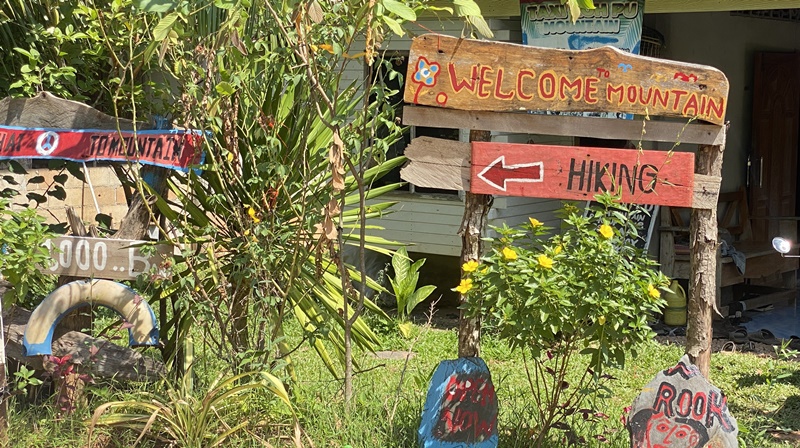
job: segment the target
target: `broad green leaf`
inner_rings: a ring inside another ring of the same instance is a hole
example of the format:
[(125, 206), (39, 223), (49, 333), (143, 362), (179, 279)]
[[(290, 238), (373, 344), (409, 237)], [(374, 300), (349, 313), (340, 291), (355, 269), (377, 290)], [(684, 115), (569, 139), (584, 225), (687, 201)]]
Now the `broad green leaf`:
[(409, 315), (417, 305), (427, 299), (435, 290), (437, 286), (431, 285), (426, 285), (416, 290), (411, 297), (406, 305), (406, 311)]
[(214, 5), (218, 8), (226, 10), (230, 9), (237, 4), (235, 0), (214, 0)]
[(390, 12), (407, 21), (417, 21), (417, 16), (413, 9), (401, 2), (396, 0), (383, 0), (383, 4), (386, 9)]
[(453, 3), (455, 7), (454, 9), (456, 14), (458, 17), (473, 16), (481, 16), (481, 12), (480, 8), (477, 3), (473, 0), (454, 0)]
[(153, 39), (156, 41), (161, 41), (165, 39), (169, 34), (176, 21), (179, 16), (179, 12), (175, 11), (167, 15), (162, 18), (153, 30)]
[(396, 20), (388, 16), (382, 16), (381, 18), (392, 31), (394, 33), (399, 36), (403, 36), (405, 33), (400, 23)]
[(483, 17), (479, 16), (468, 16), (467, 19), (470, 24), (479, 32), (479, 34), (485, 37), (490, 38), (494, 36), (488, 24)]
[(412, 330), (413, 330), (413, 323), (408, 321), (404, 322), (402, 322), (398, 324), (398, 328), (402, 336), (407, 339), (410, 338)]
[(177, 6), (178, 2), (175, 0), (137, 0), (133, 3), (136, 7), (146, 12), (155, 13), (164, 13), (169, 11), (173, 9)]
[(231, 83), (223, 81), (215, 85), (215, 90), (221, 95), (227, 96), (231, 95), (235, 93), (235, 89)]

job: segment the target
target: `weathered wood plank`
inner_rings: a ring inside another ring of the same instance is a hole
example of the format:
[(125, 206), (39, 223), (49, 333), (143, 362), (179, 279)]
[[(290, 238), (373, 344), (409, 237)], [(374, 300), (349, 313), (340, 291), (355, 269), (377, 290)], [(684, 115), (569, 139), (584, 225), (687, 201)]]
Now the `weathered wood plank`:
[(643, 122), (639, 120), (622, 120), (586, 117), (538, 115), (526, 113), (493, 112), (485, 111), (466, 111), (417, 106), (404, 106), (403, 123), (407, 125), (446, 128), (479, 129), (485, 127), (500, 132), (509, 132), (576, 137), (588, 137), (608, 139), (620, 139), (633, 141), (670, 142), (679, 142), (687, 144), (715, 145), (720, 146), (725, 145), (725, 127), (717, 125), (660, 121), (648, 121), (644, 124), (645, 134), (643, 130)]
[[(645, 5), (645, 14), (699, 12), (711, 12), (745, 10), (788, 9), (797, 7), (797, 0), (646, 0)], [(519, 0), (476, 0), (481, 9), (482, 14), (485, 18), (502, 17), (519, 17), (521, 13)], [(440, 5), (445, 6), (446, 2), (442, 1)]]
[(693, 117), (715, 124), (724, 123), (729, 87), (728, 80), (722, 72), (712, 67), (633, 55), (608, 46), (590, 50), (564, 50), (534, 47), (515, 44), (455, 38), (436, 34), (425, 34), (414, 39), (412, 43), (404, 99), (406, 103), (464, 110), (504, 111), (619, 112), (656, 116)]
[(140, 246), (150, 244), (146, 241), (66, 236), (45, 241), (45, 245), (51, 251), (52, 263), (48, 266), (38, 266), (39, 272), (85, 278), (97, 278), (119, 280), (132, 280), (142, 273), (147, 272), (154, 266), (158, 266), (167, 257), (172, 256), (173, 248), (165, 244), (156, 245), (156, 254), (144, 255), (141, 251)]
[[(158, 380), (166, 374), (165, 366), (157, 360), (144, 356), (136, 350), (124, 347), (74, 331), (65, 331), (56, 329), (53, 341), (53, 355), (59, 357), (71, 355), (70, 361), (79, 365), (79, 371), (99, 377), (141, 381), (148, 380)], [(3, 318), (4, 326), (2, 330), (5, 335), (7, 356), (38, 370), (44, 370), (41, 356), (29, 357), (23, 356), (23, 335), (31, 313), (21, 308), (14, 307), (4, 311)], [(91, 355), (91, 347), (98, 347), (97, 354)]]
[[(401, 171), (401, 177), (405, 180), (423, 187), (468, 191), (471, 187), (470, 174), (470, 169), (472, 157), (472, 149), (469, 143), (438, 139), (430, 137), (420, 137), (413, 140), (405, 153), (409, 160)], [(720, 178), (716, 176), (701, 175), (693, 174), (691, 197), (691, 207), (705, 209), (716, 208), (720, 182)], [(437, 154), (445, 150), (447, 155), (436, 161)], [(556, 147), (565, 151), (572, 147)], [(666, 158), (667, 152), (658, 152)], [(511, 193), (501, 193), (506, 196)]]
[(420, 137), (413, 140), (405, 150), (405, 156), (414, 162), (413, 168), (408, 164), (401, 169), (401, 178), (417, 186), (453, 190), (468, 191), (470, 176), (470, 147), (468, 143), (450, 140), (439, 139), (431, 137)]

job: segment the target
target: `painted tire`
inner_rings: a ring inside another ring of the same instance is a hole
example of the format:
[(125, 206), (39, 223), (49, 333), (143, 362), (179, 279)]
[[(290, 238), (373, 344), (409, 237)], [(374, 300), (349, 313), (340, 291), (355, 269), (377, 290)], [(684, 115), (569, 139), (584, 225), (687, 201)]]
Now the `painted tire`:
[(154, 312), (144, 299), (133, 290), (123, 284), (107, 280), (79, 280), (64, 285), (56, 289), (39, 304), (30, 317), (24, 333), (23, 342), (26, 356), (48, 355), (52, 354), (52, 339), (55, 328), (61, 319), (75, 308), (92, 304), (105, 306), (112, 309), (133, 326), (129, 330), (129, 346), (153, 346), (159, 343), (159, 328)]

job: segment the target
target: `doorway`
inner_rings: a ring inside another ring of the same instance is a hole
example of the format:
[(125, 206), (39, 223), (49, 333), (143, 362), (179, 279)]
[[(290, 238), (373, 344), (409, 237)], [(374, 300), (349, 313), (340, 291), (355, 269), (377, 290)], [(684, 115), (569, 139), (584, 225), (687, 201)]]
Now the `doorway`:
[(760, 52), (755, 55), (754, 74), (752, 135), (752, 151), (750, 156), (748, 178), (753, 237), (754, 241), (769, 241), (776, 236), (783, 236), (797, 242), (798, 223), (797, 219), (776, 219), (783, 217), (793, 218), (797, 215), (799, 194), (797, 181), (800, 120), (800, 53), (776, 53)]

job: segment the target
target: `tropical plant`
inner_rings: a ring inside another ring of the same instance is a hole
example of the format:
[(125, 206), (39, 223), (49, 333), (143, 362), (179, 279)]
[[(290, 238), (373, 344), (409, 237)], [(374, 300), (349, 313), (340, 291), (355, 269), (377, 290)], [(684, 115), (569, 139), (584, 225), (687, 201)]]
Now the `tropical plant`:
[(388, 278), (395, 297), (397, 306), (397, 315), (398, 327), (402, 335), (406, 338), (410, 337), (412, 326), (409, 317), (414, 308), (428, 297), (437, 288), (431, 284), (417, 288), (417, 284), (419, 279), (419, 270), (425, 262), (425, 259), (419, 259), (412, 264), (405, 247), (401, 247), (396, 251), (392, 257), (392, 265), (395, 276)]
[[(6, 13), (11, 20), (0, 33), (5, 48), (21, 48), (4, 62), (12, 94), (23, 95), (47, 88), (73, 99), (88, 99), (105, 111), (141, 122), (158, 114), (185, 128), (209, 130), (204, 161), (196, 172), (164, 174), (171, 193), (144, 205), (167, 216), (162, 236), (177, 228), (184, 251), (173, 266), (174, 280), (156, 279), (161, 310), (170, 318), (162, 324), (168, 357), (178, 352), (191, 323), (203, 323), (220, 356), (238, 368), (242, 359), (268, 358), (276, 340), (283, 356), (292, 350), (283, 334), (283, 318), (294, 315), (305, 331), (304, 335), (334, 373), (336, 356), (345, 364), (345, 377), (352, 376), (351, 344), (370, 350), (378, 340), (361, 316), (364, 311), (383, 312), (350, 285), (355, 281), (378, 291), (381, 287), (362, 276), (364, 250), (383, 250), (392, 243), (368, 236), (366, 219), (381, 215), (392, 203), (372, 201), (399, 185), (371, 188), (374, 180), (401, 163), (403, 159), (385, 160), (385, 151), (401, 132), (386, 98), (392, 94), (372, 72), (381, 43), (424, 10), (447, 11), (465, 19), (478, 33), (491, 34), (474, 0), (457, 0), (449, 7), (432, 7), (423, 1), (401, 2), (392, 0), (288, 1), (113, 0), (101, 10), (93, 1), (36, 2), (16, 0), (25, 7)], [(126, 184), (134, 186), (141, 195), (154, 194), (135, 165), (126, 168)], [(348, 64), (364, 64), (369, 82), (345, 83)], [(359, 261), (351, 265), (344, 262), (341, 250), (346, 243), (359, 245)], [(15, 30), (23, 30), (33, 37), (22, 42)]]
[(123, 428), (138, 431), (139, 435), (134, 446), (147, 436), (177, 446), (189, 448), (202, 448), (220, 446), (231, 437), (247, 430), (254, 423), (247, 419), (241, 420), (250, 406), (250, 401), (258, 391), (266, 391), (279, 400), (297, 421), (289, 396), (281, 380), (266, 372), (248, 372), (226, 377), (221, 375), (209, 385), (208, 390), (202, 395), (193, 394), (189, 385), (190, 375), (185, 376), (180, 386), (176, 387), (171, 383), (164, 384), (167, 393), (161, 394), (140, 392), (138, 399), (108, 402), (98, 407), (89, 421), (89, 441), (96, 427), (108, 427)]
[[(582, 416), (582, 403), (601, 382), (604, 368), (624, 365), (626, 352), (636, 353), (636, 345), (652, 337), (653, 333), (647, 323), (647, 316), (660, 310), (664, 303), (659, 291), (669, 283), (643, 251), (625, 243), (626, 238), (637, 234), (626, 205), (615, 203), (612, 196), (606, 194), (596, 197), (601, 205), (585, 213), (573, 206), (566, 206), (564, 224), (561, 233), (543, 239), (550, 229), (534, 218), (519, 228), (494, 228), (500, 237), (491, 239), (492, 251), (480, 261), (466, 263), (463, 270), (468, 273), (456, 289), (467, 296), (466, 311), (470, 316), (489, 316), (487, 327), (523, 353), (534, 409), (539, 427), (534, 446), (541, 446), (552, 428), (565, 426), (570, 417)], [(565, 382), (569, 367), (579, 355), (587, 355), (580, 380), (572, 384)]]
[(37, 214), (35, 209), (27, 208), (13, 209), (8, 199), (0, 197), (0, 279), (4, 279), (14, 286), (6, 291), (2, 298), (4, 307), (16, 304), (29, 307), (37, 303), (30, 301), (32, 292), (40, 295), (49, 289), (52, 283), (51, 277), (39, 272), (37, 268), (42, 265), (46, 266), (51, 259), (49, 250), (44, 246), (44, 241), (54, 236), (45, 223), (45, 219)]
[[(363, 61), (371, 71), (379, 42), (405, 21), (415, 20), (422, 3), (351, 1), (329, 3), (223, 2), (194, 11), (191, 2), (148, 3), (146, 10), (153, 15), (152, 40), (159, 41), (158, 60), (149, 61), (180, 90), (181, 101), (176, 103), (174, 120), (189, 127), (211, 129), (214, 142), (206, 147), (203, 170), (171, 175), (167, 182), (175, 201), (160, 199), (155, 205), (183, 235), (177, 242), (190, 249), (177, 260), (177, 292), (191, 290), (192, 296), (175, 316), (177, 326), (185, 331), (192, 321), (214, 322), (213, 328), (223, 334), (217, 352), (237, 366), (241, 356), (267, 355), (272, 341), (278, 340), (283, 354), (292, 350), (283, 335), (283, 318), (293, 315), (332, 373), (337, 371), (332, 352), (344, 363), (346, 375), (351, 344), (370, 351), (378, 340), (361, 315), (365, 310), (384, 315), (380, 308), (351, 286), (353, 281), (378, 291), (383, 289), (369, 278), (362, 278), (364, 249), (389, 253), (385, 247), (394, 243), (367, 235), (366, 219), (382, 215), (392, 202), (372, 202), (381, 195), (398, 187), (399, 183), (373, 188), (373, 182), (403, 162), (402, 157), (385, 161), (385, 152), (403, 131), (394, 121), (394, 111), (385, 99), (394, 94), (372, 75), (372, 83), (344, 84), (347, 65)], [(345, 244), (357, 245), (361, 254), (353, 265), (343, 262), (342, 249)], [(354, 54), (360, 39), (366, 39), (365, 52)]]

